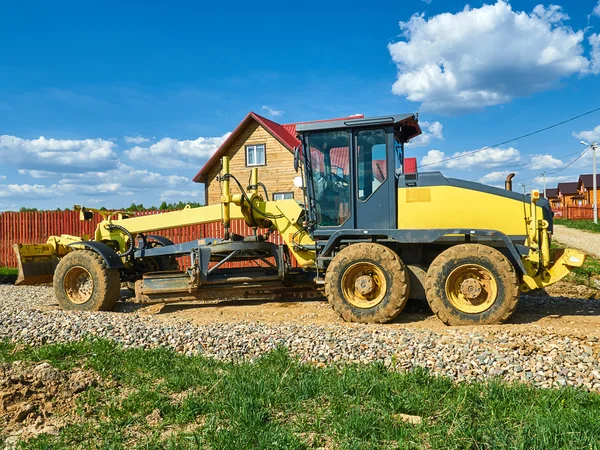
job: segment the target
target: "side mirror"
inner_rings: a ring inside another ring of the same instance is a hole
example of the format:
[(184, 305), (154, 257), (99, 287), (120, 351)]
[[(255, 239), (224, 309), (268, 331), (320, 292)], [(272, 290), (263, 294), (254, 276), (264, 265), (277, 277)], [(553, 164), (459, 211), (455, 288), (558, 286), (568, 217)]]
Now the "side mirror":
[(300, 151), (300, 146), (296, 146), (294, 149), (294, 168), (297, 173), (299, 169)]

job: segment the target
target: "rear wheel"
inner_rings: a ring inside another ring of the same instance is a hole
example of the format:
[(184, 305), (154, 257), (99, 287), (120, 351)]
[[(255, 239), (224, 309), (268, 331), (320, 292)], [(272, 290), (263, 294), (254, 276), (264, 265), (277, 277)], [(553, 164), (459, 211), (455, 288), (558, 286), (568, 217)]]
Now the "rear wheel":
[(462, 244), (451, 247), (440, 254), (433, 262), (428, 270), (425, 284), (428, 303), (435, 314), (447, 325), (494, 324), (503, 322), (509, 318), (516, 308), (519, 295), (519, 284), (517, 275), (511, 262), (499, 251), (491, 247), (479, 244)]
[(61, 259), (55, 271), (53, 281), (55, 296), (62, 309), (67, 310), (82, 310), (89, 311), (112, 310), (120, 296), (120, 277), (118, 269), (108, 269), (102, 257), (93, 251), (85, 250), (75, 250)]
[(396, 253), (383, 245), (372, 243), (357, 243), (346, 247), (335, 256), (327, 269), (325, 280), (325, 291), (329, 302), (337, 313), (345, 320), (351, 322), (376, 323), (384, 323), (393, 320), (403, 309), (408, 298), (409, 286), (409, 277), (406, 268)]

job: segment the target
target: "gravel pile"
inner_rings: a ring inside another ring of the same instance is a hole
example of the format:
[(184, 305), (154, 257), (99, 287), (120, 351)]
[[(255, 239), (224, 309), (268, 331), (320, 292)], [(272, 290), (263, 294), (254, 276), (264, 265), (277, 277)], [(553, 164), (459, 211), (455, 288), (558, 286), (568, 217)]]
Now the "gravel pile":
[[(150, 347), (167, 346), (185, 354), (201, 354), (223, 360), (252, 359), (283, 345), (303, 361), (323, 366), (335, 361), (362, 363), (378, 361), (391, 368), (402, 370), (424, 367), (434, 374), (446, 375), (458, 381), (498, 377), (510, 381), (525, 381), (541, 387), (562, 386), (580, 386), (593, 391), (600, 391), (600, 344), (596, 336), (568, 336), (536, 330), (526, 332), (516, 331), (510, 327), (448, 328), (441, 332), (381, 325), (323, 325), (294, 323), (272, 324), (245, 322), (194, 325), (187, 323), (170, 323), (132, 311), (129, 305), (129, 312), (97, 313), (64, 312), (56, 309), (51, 289), (44, 287), (17, 287), (0, 285), (0, 339), (35, 344), (62, 342), (97, 336), (120, 342), (126, 347)], [(549, 298), (523, 297), (524, 308), (549, 306), (543, 303), (557, 301)], [(600, 314), (600, 305), (597, 301), (571, 300), (577, 302), (591, 314)]]

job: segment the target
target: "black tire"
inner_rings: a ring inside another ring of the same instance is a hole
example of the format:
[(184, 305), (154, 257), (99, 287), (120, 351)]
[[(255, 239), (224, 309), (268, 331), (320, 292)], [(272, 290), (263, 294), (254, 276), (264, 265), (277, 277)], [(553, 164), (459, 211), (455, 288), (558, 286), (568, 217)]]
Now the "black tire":
[(61, 308), (65, 310), (108, 311), (113, 309), (120, 296), (120, 275), (118, 269), (108, 269), (103, 258), (95, 252), (87, 250), (75, 250), (63, 257), (58, 264), (54, 274), (53, 284), (56, 299)]
[[(461, 244), (449, 248), (438, 255), (428, 269), (425, 285), (427, 300), (432, 310), (442, 322), (449, 325), (499, 324), (507, 320), (516, 309), (519, 296), (519, 278), (511, 262), (497, 249), (481, 244)], [(472, 277), (475, 282), (465, 281)], [(461, 287), (457, 290), (459, 283)], [(475, 283), (470, 285), (464, 283)]]
[[(402, 310), (406, 304), (410, 286), (408, 271), (396, 253), (383, 245), (372, 243), (357, 243), (349, 246), (340, 251), (333, 259), (327, 269), (325, 279), (325, 292), (329, 302), (333, 308), (345, 321), (367, 323), (385, 323), (394, 319)], [(371, 277), (371, 284), (376, 286), (375, 293), (368, 292), (366, 298), (352, 287), (352, 281), (358, 284), (362, 276)], [(372, 295), (377, 295), (372, 301), (368, 297)], [(365, 267), (366, 272), (361, 271), (361, 267)], [(371, 270), (371, 275), (363, 275)], [(354, 295), (348, 291), (354, 290)]]

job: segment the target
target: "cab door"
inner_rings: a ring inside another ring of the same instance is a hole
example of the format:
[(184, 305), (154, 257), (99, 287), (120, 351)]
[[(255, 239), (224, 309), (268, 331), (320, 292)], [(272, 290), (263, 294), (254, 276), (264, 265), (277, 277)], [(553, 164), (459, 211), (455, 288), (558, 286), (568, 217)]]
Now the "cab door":
[(355, 129), (353, 133), (353, 145), (355, 177), (354, 208), (354, 221), (356, 229), (395, 229), (397, 219), (395, 201), (395, 163), (391, 149), (393, 149), (393, 136), (392, 127), (382, 127)]

